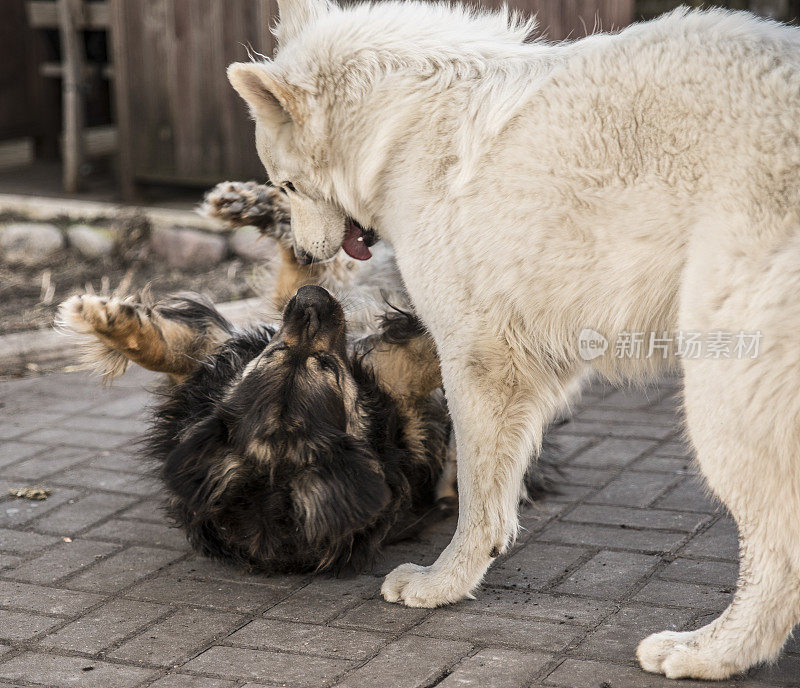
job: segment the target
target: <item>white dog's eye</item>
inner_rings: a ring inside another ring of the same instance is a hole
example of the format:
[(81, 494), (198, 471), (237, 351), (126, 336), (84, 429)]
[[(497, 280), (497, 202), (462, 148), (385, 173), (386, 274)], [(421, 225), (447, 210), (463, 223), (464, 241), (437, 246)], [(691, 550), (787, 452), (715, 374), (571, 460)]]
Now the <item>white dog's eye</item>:
[(296, 193), (296, 190), (294, 186), (291, 182), (285, 182), (281, 185), (284, 191), (291, 191)]

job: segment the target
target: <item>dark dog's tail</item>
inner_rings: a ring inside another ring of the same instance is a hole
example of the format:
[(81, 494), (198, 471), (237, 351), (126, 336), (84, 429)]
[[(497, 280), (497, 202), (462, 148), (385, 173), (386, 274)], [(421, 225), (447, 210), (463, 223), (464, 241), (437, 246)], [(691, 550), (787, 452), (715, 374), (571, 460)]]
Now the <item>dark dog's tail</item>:
[(527, 501), (533, 501), (547, 494), (555, 494), (559, 491), (555, 487), (556, 480), (561, 474), (561, 469), (559, 465), (561, 456), (561, 451), (558, 443), (545, 436), (538, 460), (531, 461), (524, 477), (523, 481), (527, 494)]

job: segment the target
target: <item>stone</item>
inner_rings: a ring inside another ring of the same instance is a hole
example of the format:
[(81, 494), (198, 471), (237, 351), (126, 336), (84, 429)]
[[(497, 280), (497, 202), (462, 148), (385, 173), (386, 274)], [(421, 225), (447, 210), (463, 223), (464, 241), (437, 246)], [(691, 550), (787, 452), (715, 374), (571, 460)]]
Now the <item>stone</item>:
[(26, 267), (38, 267), (47, 265), (64, 246), (65, 242), (61, 231), (54, 225), (46, 223), (21, 222), (7, 225), (0, 230), (0, 255), (3, 261), (11, 265), (18, 265)]
[(67, 237), (70, 245), (78, 251), (84, 258), (91, 259), (99, 259), (110, 255), (114, 247), (114, 240), (110, 232), (99, 228), (95, 228), (84, 224), (70, 226), (67, 230)]
[(245, 260), (253, 262), (263, 262), (268, 260), (275, 256), (277, 248), (274, 241), (266, 237), (263, 237), (257, 228), (250, 226), (245, 226), (237, 229), (230, 238), (230, 247), (234, 254)]
[(227, 243), (223, 237), (213, 235), (190, 229), (183, 229), (168, 227), (155, 227), (151, 236), (151, 247), (155, 254), (166, 262), (171, 267), (179, 269), (204, 269), (209, 268), (219, 263), (225, 258), (227, 251)]

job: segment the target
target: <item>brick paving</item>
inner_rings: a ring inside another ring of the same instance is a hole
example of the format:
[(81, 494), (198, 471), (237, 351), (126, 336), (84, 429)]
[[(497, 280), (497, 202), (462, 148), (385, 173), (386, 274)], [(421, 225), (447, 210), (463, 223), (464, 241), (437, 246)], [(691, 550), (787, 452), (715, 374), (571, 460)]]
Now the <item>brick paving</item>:
[[(556, 431), (566, 454), (557, 492), (524, 511), (518, 547), (497, 562), (475, 599), (440, 610), (412, 610), (384, 603), (378, 594), (382, 574), (403, 561), (430, 563), (449, 539), (455, 521), (441, 522), (416, 540), (391, 547), (372, 573), (348, 579), (305, 576), (267, 577), (242, 574), (190, 554), (181, 533), (168, 525), (159, 510), (158, 489), (133, 456), (152, 377), (134, 370), (108, 390), (87, 375), (74, 373), (0, 382), (0, 685), (95, 686), (99, 688), (221, 688), (265, 686), (383, 688), (459, 687), (648, 688), (706, 685), (753, 687), (800, 686), (800, 642), (793, 640), (776, 666), (758, 668), (738, 680), (712, 684), (684, 681), (679, 684), (642, 672), (633, 661), (636, 644), (646, 634), (667, 628), (688, 630), (708, 621), (728, 603), (737, 572), (735, 526), (705, 495), (678, 434), (674, 381), (636, 392), (591, 388), (571, 420)], [(47, 501), (29, 502), (7, 496), (8, 488), (35, 483), (54, 489)]]

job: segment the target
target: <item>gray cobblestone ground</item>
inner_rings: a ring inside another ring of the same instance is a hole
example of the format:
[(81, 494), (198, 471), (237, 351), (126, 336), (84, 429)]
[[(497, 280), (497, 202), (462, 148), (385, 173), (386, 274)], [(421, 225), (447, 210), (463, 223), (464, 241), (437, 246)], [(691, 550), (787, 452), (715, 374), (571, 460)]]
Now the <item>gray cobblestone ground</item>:
[[(391, 548), (372, 574), (343, 580), (297, 576), (272, 578), (244, 575), (191, 555), (180, 533), (167, 525), (158, 508), (157, 486), (147, 481), (132, 454), (147, 397), (141, 385), (153, 379), (135, 370), (109, 390), (82, 373), (0, 382), (0, 685), (192, 688), (275, 685), (410, 688), (429, 686), (654, 688), (677, 685), (640, 671), (633, 660), (637, 640), (654, 630), (693, 628), (713, 617), (729, 600), (737, 569), (734, 525), (699, 489), (677, 431), (673, 383), (639, 392), (592, 391), (558, 434), (567, 453), (559, 491), (523, 513), (524, 530), (516, 549), (497, 563), (475, 599), (441, 610), (411, 610), (383, 603), (378, 594), (382, 574), (404, 561), (430, 562), (449, 539), (454, 521), (440, 524), (417, 540)], [(800, 643), (794, 640), (779, 663), (720, 686), (800, 686)], [(6, 496), (8, 488), (37, 482), (55, 491), (45, 502), (28, 502)], [(681, 681), (680, 688), (705, 684)]]

